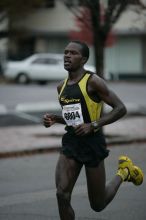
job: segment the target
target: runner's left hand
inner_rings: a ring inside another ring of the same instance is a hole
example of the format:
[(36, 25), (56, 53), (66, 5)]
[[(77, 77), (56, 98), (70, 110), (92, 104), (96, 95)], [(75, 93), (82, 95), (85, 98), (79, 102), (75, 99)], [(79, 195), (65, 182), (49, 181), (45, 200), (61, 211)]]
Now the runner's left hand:
[(83, 136), (91, 133), (92, 131), (93, 133), (93, 127), (92, 129), (91, 123), (83, 123), (85, 124), (81, 124), (74, 127), (75, 134), (81, 136)]

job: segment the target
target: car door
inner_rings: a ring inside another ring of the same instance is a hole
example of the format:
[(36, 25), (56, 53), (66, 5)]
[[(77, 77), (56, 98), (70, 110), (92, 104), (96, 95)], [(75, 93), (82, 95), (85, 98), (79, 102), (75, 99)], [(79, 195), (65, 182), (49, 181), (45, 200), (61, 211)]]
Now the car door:
[(51, 57), (47, 59), (46, 60), (46, 78), (49, 80), (55, 80), (59, 79), (59, 75), (60, 69), (59, 60), (56, 58)]
[(46, 66), (46, 72), (47, 70), (46, 77), (49, 80), (61, 80), (65, 78), (66, 76), (66, 72), (64, 68), (63, 60), (63, 56), (62, 58), (60, 57), (55, 56), (53, 57), (53, 56), (51, 57), (47, 59), (46, 58), (46, 63), (48, 66), (48, 67)]
[(63, 79), (65, 75), (65, 71), (63, 67), (63, 62), (60, 62), (60, 59), (52, 57), (39, 57), (32, 61), (31, 65), (30, 66), (31, 78), (34, 80), (46, 81), (53, 80), (58, 80)]
[(42, 57), (38, 57), (33, 60), (32, 61), (30, 64), (29, 69), (31, 79), (36, 80), (46, 80), (47, 75), (48, 65), (46, 63), (46, 58)]

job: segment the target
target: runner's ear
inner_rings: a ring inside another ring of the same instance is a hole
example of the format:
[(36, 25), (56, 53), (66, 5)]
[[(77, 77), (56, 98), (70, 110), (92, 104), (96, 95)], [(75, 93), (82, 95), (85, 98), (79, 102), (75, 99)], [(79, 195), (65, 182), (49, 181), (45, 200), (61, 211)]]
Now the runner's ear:
[(82, 57), (82, 61), (83, 65), (87, 62), (87, 57)]

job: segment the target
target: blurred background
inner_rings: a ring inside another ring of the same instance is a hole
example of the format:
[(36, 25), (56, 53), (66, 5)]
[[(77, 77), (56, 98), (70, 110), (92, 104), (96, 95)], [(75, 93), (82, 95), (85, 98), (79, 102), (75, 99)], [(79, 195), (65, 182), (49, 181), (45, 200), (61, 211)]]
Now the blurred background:
[(56, 53), (62, 54), (67, 43), (72, 39), (77, 39), (85, 41), (89, 45), (91, 55), (88, 63), (95, 66), (95, 55), (100, 55), (97, 60), (100, 60), (102, 55), (101, 51), (96, 53), (93, 51), (98, 50), (104, 47), (104, 57), (103, 62), (105, 78), (110, 79), (145, 79), (146, 71), (145, 56), (146, 58), (146, 43), (145, 39), (146, 33), (145, 29), (146, 25), (146, 15), (144, 1), (126, 1), (126, 3), (121, 3), (121, 1), (112, 2), (107, 0), (99, 1), (74, 0), (70, 1), (64, 0), (47, 0), (15, 1), (5, 1), (1, 0), (0, 7), (0, 57), (1, 75), (5, 68), (5, 62), (9, 60), (21, 60), (37, 53)]
[[(44, 112), (49, 110), (60, 111), (57, 98), (56, 87), (59, 81), (65, 78), (67, 74), (63, 66), (63, 56), (64, 48), (70, 40), (80, 40), (86, 42), (90, 49), (90, 58), (85, 68), (95, 72), (106, 80), (109, 86), (113, 88), (127, 105), (137, 111), (138, 105), (140, 105), (139, 109), (143, 113), (145, 109), (145, 98), (146, 66), (145, 62), (146, 56), (146, 8), (145, 1), (107, 1), (109, 0), (99, 1), (75, 0), (74, 1), (60, 0), (38, 0), (26, 1), (22, 0), (18, 2), (17, 0), (9, 1), (1, 0), (0, 7), (0, 87), (0, 105), (1, 112), (13, 115), (15, 115), (15, 124), (19, 123), (16, 119), (21, 114), (23, 122), (26, 117), (26, 123), (39, 123)], [(13, 124), (11, 118), (2, 116), (1, 125), (6, 123)], [(32, 112), (34, 117), (27, 115)], [(40, 118), (35, 117), (36, 115)]]
[[(115, 173), (116, 162), (119, 154), (128, 153), (135, 161), (137, 161), (145, 172), (146, 151), (145, 142), (146, 142), (146, 0), (99, 0), (89, 1), (89, 0), (0, 0), (0, 219), (58, 219), (56, 199), (55, 199), (54, 181), (55, 166), (61, 144), (61, 137), (64, 134), (64, 127), (62, 125), (56, 125), (49, 129), (43, 127), (42, 118), (46, 112), (61, 114), (56, 87), (61, 80), (68, 76), (63, 67), (63, 50), (70, 40), (80, 40), (86, 42), (90, 49), (90, 57), (85, 67), (103, 77), (110, 89), (112, 89), (122, 100), (127, 108), (127, 115), (119, 121), (111, 125), (105, 126), (104, 130), (108, 146), (112, 152), (111, 156), (107, 159), (107, 178)], [(144, 207), (146, 197), (145, 192), (146, 192), (145, 180), (141, 188), (133, 192), (132, 186), (122, 188), (120, 195), (122, 194), (122, 199), (119, 196), (114, 204), (100, 215), (102, 219), (146, 220), (145, 208)], [(75, 196), (73, 201), (78, 213), (79, 219), (97, 219), (96, 215), (89, 211), (89, 205), (83, 200), (86, 191), (86, 182), (82, 173), (75, 191)], [(104, 111), (106, 113), (111, 109), (105, 105)], [(128, 202), (123, 205), (122, 200), (126, 199)], [(140, 198), (133, 203), (135, 197)], [(126, 189), (126, 195), (121, 193)], [(132, 195), (129, 189), (131, 187)]]

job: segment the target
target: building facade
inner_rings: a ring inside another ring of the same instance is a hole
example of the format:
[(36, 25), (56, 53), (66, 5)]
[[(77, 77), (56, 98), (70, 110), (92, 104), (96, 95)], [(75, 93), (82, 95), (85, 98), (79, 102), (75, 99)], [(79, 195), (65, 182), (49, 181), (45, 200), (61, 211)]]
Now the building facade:
[[(15, 23), (15, 28), (23, 30), (20, 36), (12, 38), (9, 43), (9, 53), (11, 58), (21, 59), (30, 55), (30, 54), (43, 52), (56, 53), (63, 53), (64, 47), (68, 43), (69, 39), (68, 33), (72, 30), (79, 30), (75, 23), (74, 14), (64, 5), (63, 1), (59, 0), (54, 0), (51, 7), (43, 7), (36, 10), (32, 13), (27, 15), (27, 17), (21, 19)], [(111, 78), (118, 79), (122, 74), (133, 75), (142, 75), (146, 76), (146, 66), (145, 62), (146, 52), (146, 36), (145, 27), (146, 21), (145, 17), (139, 16), (135, 13), (126, 11), (121, 17), (114, 27), (114, 31), (116, 36), (116, 40), (112, 47), (107, 47), (105, 50), (105, 70), (107, 78)], [(93, 48), (90, 46), (91, 54), (89, 61), (89, 64), (94, 64), (94, 57)]]
[(8, 42), (8, 37), (4, 36), (6, 31), (8, 30), (8, 19), (5, 13), (4, 12), (0, 12), (0, 75), (3, 75), (4, 70), (6, 66), (7, 58)]

